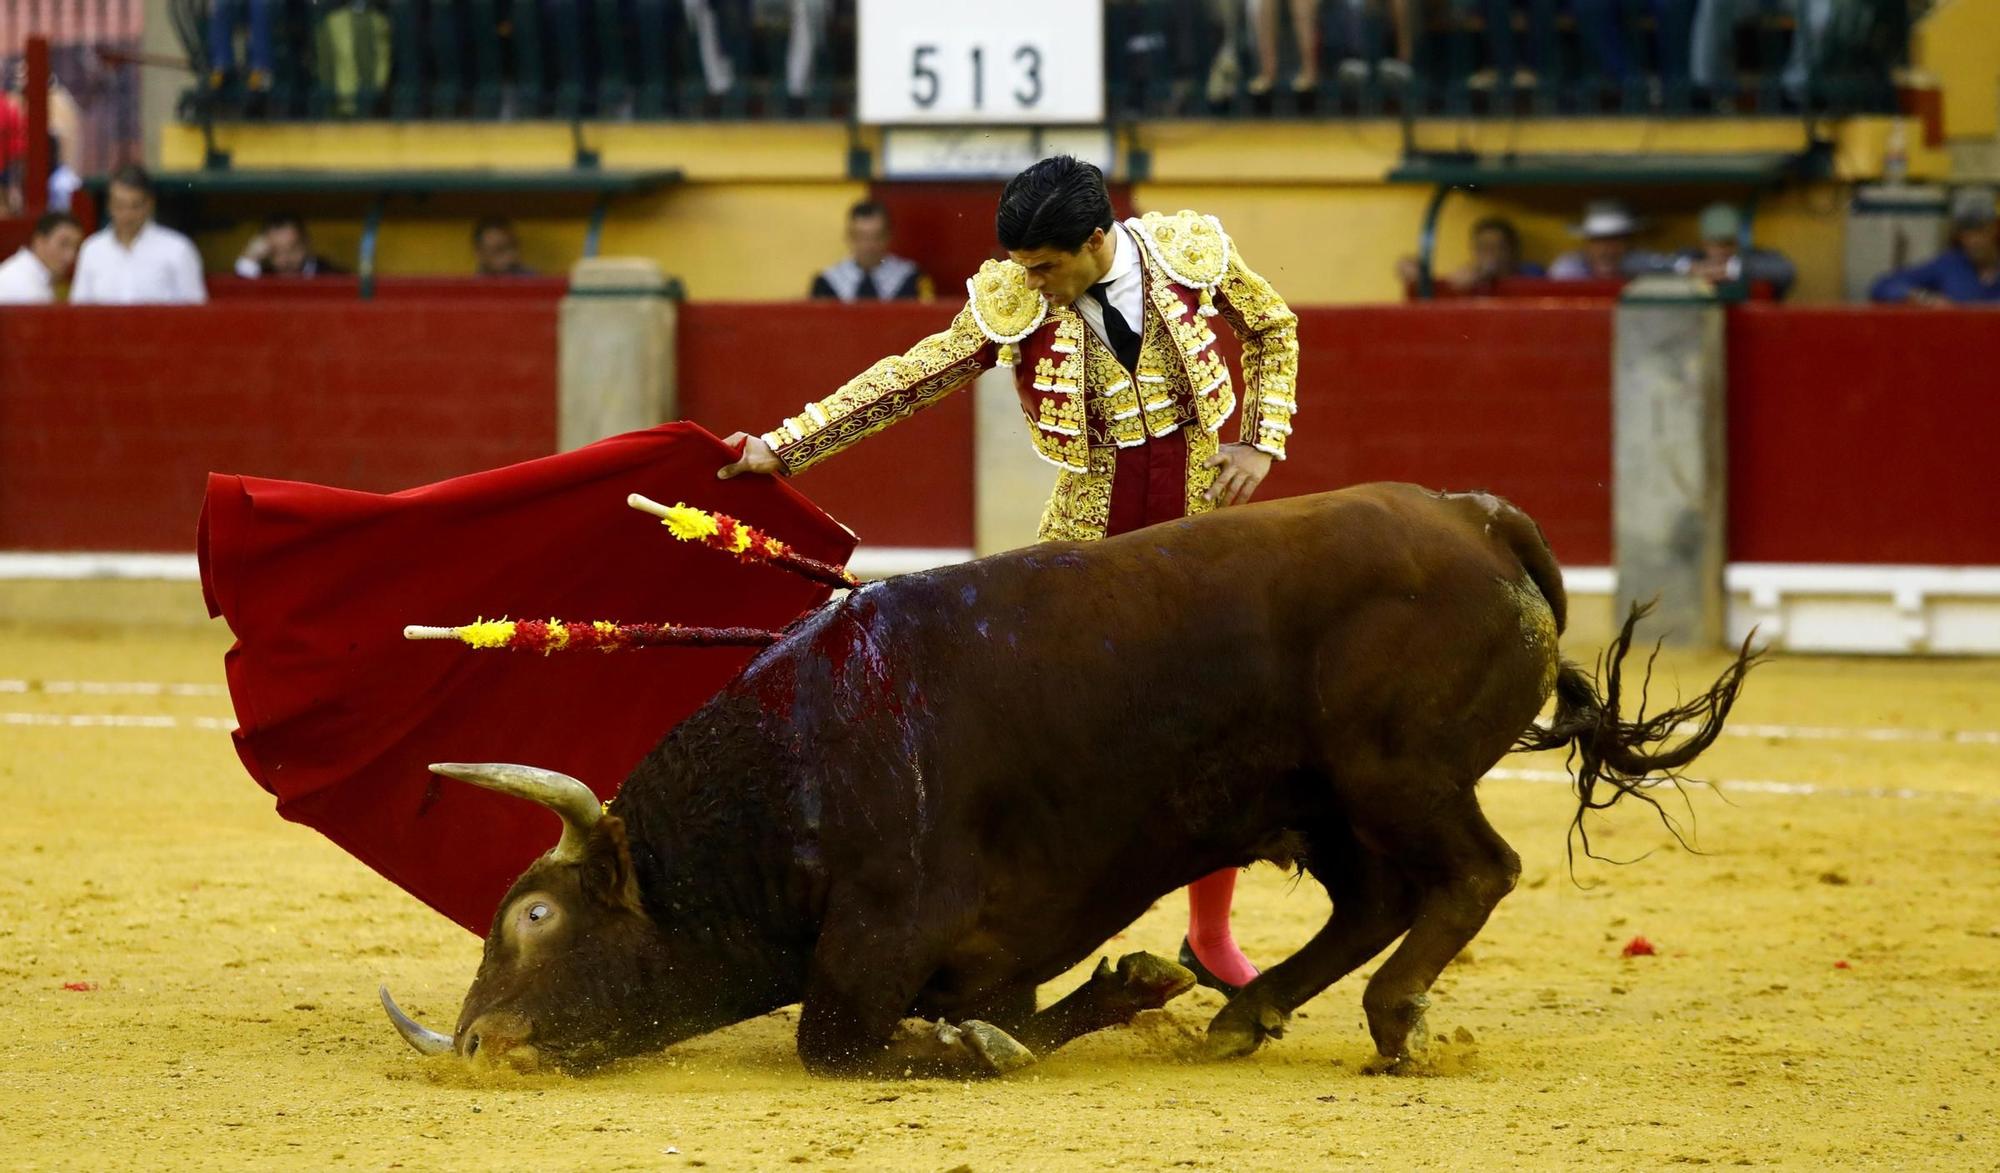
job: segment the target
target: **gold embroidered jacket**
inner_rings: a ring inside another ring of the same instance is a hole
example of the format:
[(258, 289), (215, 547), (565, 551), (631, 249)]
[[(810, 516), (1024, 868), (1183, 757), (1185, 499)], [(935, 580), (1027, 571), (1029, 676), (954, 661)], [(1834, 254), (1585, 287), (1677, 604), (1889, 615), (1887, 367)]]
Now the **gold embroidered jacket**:
[(1201, 512), (1200, 495), (1214, 475), (1201, 469), (1238, 399), (1207, 319), (1220, 314), (1242, 340), (1244, 383), (1239, 439), (1282, 460), (1296, 409), (1296, 317), (1268, 284), (1244, 263), (1215, 218), (1186, 211), (1133, 218), (1125, 225), (1141, 246), (1144, 319), (1138, 370), (1129, 374), (1074, 309), (1051, 307), (1013, 262), (988, 261), (968, 283), (968, 304), (946, 330), (922, 340), (904, 354), (884, 359), (763, 437), (794, 473), (937, 401), (993, 365), (1012, 366), (1035, 451), (1063, 471), (1042, 528), (1042, 537), (1101, 537), (1114, 451), (1198, 422), (1190, 437), (1189, 512)]

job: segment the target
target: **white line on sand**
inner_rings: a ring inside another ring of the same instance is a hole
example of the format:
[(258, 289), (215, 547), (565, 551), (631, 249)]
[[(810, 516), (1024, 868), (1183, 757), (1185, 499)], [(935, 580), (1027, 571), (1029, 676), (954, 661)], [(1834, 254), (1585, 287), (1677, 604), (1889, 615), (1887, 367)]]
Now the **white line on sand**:
[[(77, 714), (0, 712), (0, 726), (82, 729), (123, 729), (233, 731), (237, 723), (227, 718), (157, 714)], [(1753, 779), (1717, 780), (1715, 789), (1727, 793), (1763, 793), (1800, 796), (1903, 799), (1933, 798), (1971, 800), (1983, 805), (2000, 803), (2000, 798), (1962, 791), (1880, 787), (1835, 787), (1806, 782)], [(1486, 774), (1486, 780), (1568, 785), (1572, 780), (1566, 771), (1497, 767)]]
[(184, 717), (169, 715), (115, 714), (79, 714), (0, 712), (0, 725), (65, 728), (154, 729), (191, 729), (213, 731), (230, 731), (237, 727), (233, 719), (203, 716)]
[[(1724, 735), (1729, 737), (1783, 741), (1847, 740), (1889, 743), (2000, 745), (2000, 730), (1945, 730), (1892, 727), (1845, 727), (1736, 723), (1725, 726)], [(216, 697), (226, 695), (226, 686), (215, 683), (183, 683), (144, 681), (93, 681), (14, 679), (0, 678), (0, 694), (43, 694), (47, 695)], [(1683, 725), (1679, 732), (1692, 732), (1693, 725)]]
[[(1861, 798), (1916, 799), (1924, 798), (1969, 800), (1982, 805), (2000, 804), (2000, 797), (1959, 790), (1933, 790), (1891, 787), (1838, 787), (1806, 782), (1753, 779), (1720, 779), (1714, 781), (1713, 789), (1725, 795), (1735, 793), (1762, 793), (1786, 795)], [(1486, 773), (1485, 780), (1512, 781), (1569, 785), (1573, 779), (1566, 771), (1498, 767)], [(1661, 780), (1652, 780), (1647, 788), (1665, 787), (1667, 783)], [(1688, 783), (1692, 788), (1708, 788), (1699, 783)]]
[(112, 695), (212, 697), (226, 695), (225, 685), (209, 683), (177, 683), (142, 681), (99, 681), (0, 679), (0, 693), (107, 696)]

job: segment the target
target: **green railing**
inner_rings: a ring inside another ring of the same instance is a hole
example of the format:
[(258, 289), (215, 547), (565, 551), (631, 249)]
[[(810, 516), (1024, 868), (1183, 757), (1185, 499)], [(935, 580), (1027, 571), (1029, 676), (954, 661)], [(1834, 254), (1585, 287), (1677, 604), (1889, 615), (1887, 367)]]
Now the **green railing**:
[[(1107, 0), (1107, 102), (1113, 118), (1648, 115), (1843, 114), (1894, 110), (1891, 70), (1907, 58), (1909, 0), (1321, 0), (1314, 47), (1295, 35), (1288, 5), (1269, 0), (1281, 24), (1274, 58), (1260, 57), (1256, 30), (1244, 26), (1247, 5), (1213, 0)], [(854, 0), (819, 0), (811, 30), (811, 67), (803, 78), (786, 78), (790, 6), (711, 0), (717, 51), (704, 60), (685, 0), (226, 0), (234, 12), (269, 5), (269, 76), (252, 75), (251, 22), (242, 18), (227, 60), (211, 60), (213, 0), (170, 0), (174, 21), (198, 77), (182, 108), (188, 120), (393, 118), (405, 120), (850, 118), (853, 112)], [(1235, 12), (1233, 32), (1217, 21)]]

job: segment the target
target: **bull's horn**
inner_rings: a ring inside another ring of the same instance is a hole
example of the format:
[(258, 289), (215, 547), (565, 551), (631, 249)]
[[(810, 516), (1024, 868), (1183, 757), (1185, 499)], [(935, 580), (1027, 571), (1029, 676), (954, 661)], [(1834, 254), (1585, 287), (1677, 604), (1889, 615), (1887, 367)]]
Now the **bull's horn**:
[(379, 987), (379, 996), (384, 1008), (397, 1031), (414, 1049), (428, 1056), (448, 1054), (455, 1050), (453, 1037), (426, 1029), (403, 1012), (394, 1000), (385, 986)]
[(561, 816), (564, 826), (561, 839), (551, 854), (553, 862), (574, 863), (583, 860), (590, 831), (602, 815), (602, 807), (598, 799), (587, 786), (577, 779), (557, 772), (518, 765), (494, 763), (440, 763), (429, 766), (431, 772), (475, 784), (491, 790), (529, 800), (549, 808)]

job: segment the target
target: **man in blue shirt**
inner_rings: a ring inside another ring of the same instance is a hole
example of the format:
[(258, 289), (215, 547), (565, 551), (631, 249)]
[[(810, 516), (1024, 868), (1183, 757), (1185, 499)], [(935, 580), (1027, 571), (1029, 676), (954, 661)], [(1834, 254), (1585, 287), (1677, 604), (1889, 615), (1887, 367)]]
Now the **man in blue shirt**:
[(1940, 305), (1956, 303), (2000, 303), (2000, 227), (1996, 227), (1995, 195), (1991, 189), (1971, 188), (1960, 191), (1952, 204), (1952, 245), (1931, 261), (1883, 275), (1871, 289), (1872, 301)]

